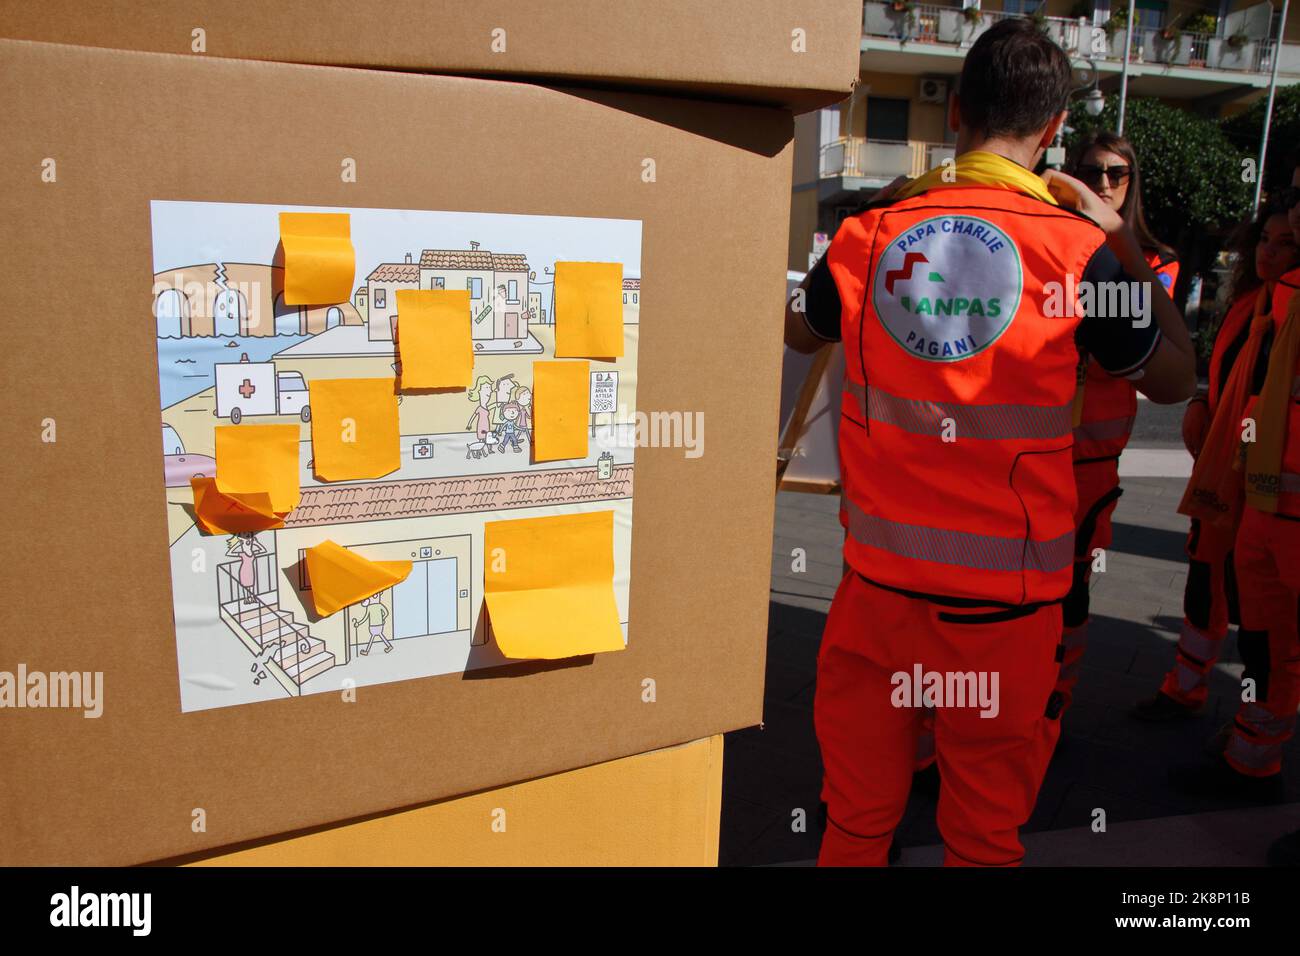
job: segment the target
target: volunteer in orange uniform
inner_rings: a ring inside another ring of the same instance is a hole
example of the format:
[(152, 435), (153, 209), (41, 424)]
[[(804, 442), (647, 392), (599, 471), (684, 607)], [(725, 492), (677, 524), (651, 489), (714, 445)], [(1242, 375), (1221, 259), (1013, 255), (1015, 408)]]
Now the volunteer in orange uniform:
[[(1111, 518), (1121, 493), (1117, 461), (1129, 441), (1137, 411), (1137, 392), (1132, 382), (1112, 374), (1081, 350), (1078, 387), (1075, 398), (1074, 474), (1078, 496), (1075, 517), (1076, 532), (1072, 588), (1063, 605), (1063, 631), (1060, 649), (1061, 669), (1057, 684), (1061, 714), (1069, 706), (1086, 645), (1089, 617), (1089, 584), (1096, 551), (1108, 549), (1112, 540)], [(1140, 170), (1135, 151), (1127, 139), (1105, 130), (1088, 135), (1075, 148), (1070, 170), (1108, 206), (1120, 214), (1132, 230), (1166, 294), (1172, 295), (1179, 267), (1175, 252), (1152, 236), (1142, 210)]]
[[(1186, 547), (1188, 567), (1184, 599), (1184, 616), (1174, 663), (1155, 696), (1136, 705), (1133, 716), (1151, 722), (1195, 716), (1205, 704), (1209, 672), (1218, 660), (1230, 621), (1239, 622), (1237, 592), (1232, 553), (1238, 522), (1225, 527), (1193, 517)], [(1237, 263), (1231, 279), (1231, 302), (1216, 334), (1209, 364), (1208, 388), (1190, 401), (1184, 414), (1183, 435), (1188, 452), (1199, 458), (1212, 422), (1220, 413), (1229, 417), (1237, 430), (1245, 408), (1224, 408), (1221, 399), (1234, 365), (1248, 345), (1253, 317), (1258, 307), (1267, 310), (1273, 286), (1282, 275), (1300, 262), (1300, 251), (1284, 210), (1268, 206), (1242, 230), (1236, 243)], [(1249, 646), (1251, 636), (1238, 633), (1238, 645), (1244, 656), (1258, 657)], [(1262, 386), (1262, 368), (1251, 372), (1251, 392)]]
[[(1243, 697), (1221, 755), (1201, 767), (1175, 768), (1170, 780), (1182, 790), (1274, 802), (1283, 799), (1282, 751), (1294, 732), (1300, 697), (1300, 411), (1300, 296), (1295, 295), (1300, 269), (1283, 275), (1265, 298), (1258, 299), (1249, 338), (1233, 370), (1179, 510), (1212, 524), (1240, 516), (1233, 564), (1240, 597), (1239, 647), (1245, 667)], [(1294, 238), (1300, 243), (1300, 194), (1293, 188), (1286, 199)], [(1223, 414), (1232, 404), (1244, 409), (1237, 416)], [(1262, 384), (1256, 370), (1264, 364)]]
[(958, 134), (955, 166), (938, 168), (845, 222), (786, 315), (786, 342), (805, 352), (842, 337), (847, 362), (840, 437), (847, 572), (832, 604), (820, 652), (814, 716), (825, 769), (823, 793), (828, 819), (820, 863), (882, 865), (907, 799), (923, 705), (933, 703), (940, 790), (938, 818), (950, 865), (1015, 865), (1023, 857), (1017, 829), (1029, 815), (1060, 725), (1045, 714), (1056, 676), (1062, 600), (1070, 587), (1075, 493), (1071, 470), (1071, 411), (1077, 361), (1076, 332), (1097, 361), (1114, 373), (1140, 376), (1138, 384), (1154, 401), (1182, 401), (1195, 388), (1191, 342), (1167, 296), (1150, 296), (1156, 321), (1079, 314), (1065, 283), (1136, 280), (1159, 285), (1130, 228), (1081, 183), (1057, 172), (1040, 179), (1030, 172), (1064, 120), (1072, 73), (1066, 55), (1028, 20), (1007, 19), (983, 33), (968, 53), (948, 121)]
[[(1281, 682), (1272, 680), (1263, 708), (1270, 718), (1277, 717), (1278, 725), (1260, 729), (1278, 731), (1270, 738), (1249, 739), (1239, 721), (1226, 753), (1235, 769), (1244, 770), (1249, 759), (1257, 767), (1272, 767), (1271, 753), (1294, 734), (1300, 678), (1296, 671), (1300, 658), (1300, 515), (1300, 341), (1300, 268), (1281, 277), (1275, 297), (1273, 318), (1282, 319), (1273, 348), (1265, 388), (1258, 404), (1259, 440), (1247, 454), (1247, 509), (1236, 559), (1238, 575), (1252, 575), (1250, 585), (1242, 590), (1242, 628), (1264, 627), (1270, 656), (1284, 672)], [(1286, 409), (1284, 442), (1277, 482), (1273, 484), (1272, 433), (1277, 389), (1284, 389), (1289, 370), (1292, 378), (1287, 402), (1278, 404)], [(1278, 839), (1269, 849), (1269, 862), (1275, 865), (1300, 865), (1300, 829)], [(1295, 153), (1292, 186), (1284, 198), (1295, 239), (1300, 244), (1300, 152)], [(1244, 542), (1246, 533), (1259, 535), (1248, 546)]]

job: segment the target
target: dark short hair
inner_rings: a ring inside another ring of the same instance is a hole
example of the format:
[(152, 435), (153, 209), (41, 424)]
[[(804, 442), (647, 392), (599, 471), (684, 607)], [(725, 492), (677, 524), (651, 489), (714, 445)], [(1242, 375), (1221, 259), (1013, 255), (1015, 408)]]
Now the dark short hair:
[(1009, 18), (998, 22), (979, 37), (965, 58), (959, 84), (961, 122), (966, 126), (986, 136), (1028, 136), (1041, 130), (1064, 109), (1073, 86), (1072, 70), (1066, 53), (1029, 19)]

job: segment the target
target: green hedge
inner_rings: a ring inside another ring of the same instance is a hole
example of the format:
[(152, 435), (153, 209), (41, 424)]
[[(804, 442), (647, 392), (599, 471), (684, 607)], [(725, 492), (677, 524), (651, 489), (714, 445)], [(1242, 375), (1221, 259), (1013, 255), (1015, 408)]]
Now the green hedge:
[[(1278, 88), (1275, 98), (1269, 144), (1265, 166), (1265, 190), (1273, 191), (1289, 185), (1293, 170), (1287, 166), (1288, 151), (1300, 144), (1300, 84)], [(1221, 126), (1230, 141), (1245, 155), (1257, 159), (1263, 128), (1263, 121), (1267, 100), (1266, 96), (1259, 99), (1243, 112), (1222, 122)]]
[[(1248, 215), (1253, 197), (1253, 185), (1242, 181), (1242, 159), (1252, 155), (1234, 145), (1218, 122), (1147, 98), (1129, 98), (1126, 108), (1125, 133), (1137, 153), (1143, 180), (1143, 200), (1146, 218), (1157, 237), (1172, 245), (1181, 245), (1180, 239), (1196, 233), (1203, 235), (1229, 228)], [(1097, 128), (1115, 129), (1119, 97), (1110, 96), (1100, 117), (1089, 117), (1079, 106), (1072, 109), (1069, 122), (1076, 131), (1065, 138), (1067, 147), (1072, 147), (1079, 137)]]

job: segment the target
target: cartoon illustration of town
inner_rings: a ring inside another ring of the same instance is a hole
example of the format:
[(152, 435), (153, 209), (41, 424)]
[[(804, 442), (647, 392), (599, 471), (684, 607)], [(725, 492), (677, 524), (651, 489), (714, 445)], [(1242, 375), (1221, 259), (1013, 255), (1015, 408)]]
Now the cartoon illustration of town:
[[(165, 486), (182, 710), (191, 711), (315, 693), (500, 665), (506, 660), (493, 645), (484, 618), (484, 524), (495, 519), (614, 510), (615, 594), (626, 641), (632, 511), (635, 390), (640, 286), (639, 221), (365, 209), (321, 209), (216, 203), (154, 202), (154, 315), (157, 323)], [(321, 482), (313, 475), (309, 384), (312, 380), (392, 376), (398, 289), (469, 289), (475, 380), (470, 389), (400, 394), (401, 468), (374, 481)], [(554, 262), (573, 260), (623, 263), (624, 356), (591, 363), (590, 443), (586, 460), (532, 462), (532, 362), (554, 359)], [(245, 423), (299, 424), (301, 500), (278, 530), (230, 535), (206, 535), (195, 525), (191, 477), (215, 475), (215, 426)], [(351, 213), (357, 279), (351, 301), (312, 307), (284, 305), (282, 268), (275, 264), (277, 213), (287, 209)], [(324, 619), (314, 614), (303, 553), (328, 538), (372, 560), (411, 560), (411, 575), (390, 589)]]

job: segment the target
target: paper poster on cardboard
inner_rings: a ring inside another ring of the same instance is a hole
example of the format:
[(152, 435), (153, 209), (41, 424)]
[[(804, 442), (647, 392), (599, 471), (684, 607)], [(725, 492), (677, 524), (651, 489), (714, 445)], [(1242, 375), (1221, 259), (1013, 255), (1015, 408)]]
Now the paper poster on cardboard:
[[(625, 641), (628, 629), (641, 239), (640, 221), (455, 212), (157, 201), (151, 205), (163, 454), (181, 706), (187, 712), (491, 667), (507, 662), (492, 640), (484, 615), (484, 526), (491, 521), (604, 511), (613, 512), (613, 590)], [(623, 355), (574, 359), (590, 365), (590, 426), (585, 459), (534, 460), (533, 363), (571, 360), (555, 356), (555, 262), (619, 262), (623, 277)], [(279, 528), (235, 534), (205, 534), (195, 525), (192, 477), (214, 478), (216, 428), (290, 424), (298, 429), (300, 499)], [(316, 380), (392, 378), (397, 391), (400, 458), (396, 469), (375, 479), (331, 481), (319, 476), (313, 462), (311, 387)], [(396, 374), (399, 290), (462, 289), (469, 293), (474, 368), (470, 388), (404, 391)], [(276, 257), (281, 212), (347, 213), (355, 256), (355, 287), (349, 301), (316, 305), (285, 304), (283, 262)], [(314, 611), (305, 553), (329, 540), (371, 561), (411, 561), (412, 572), (391, 588), (323, 618)]]

